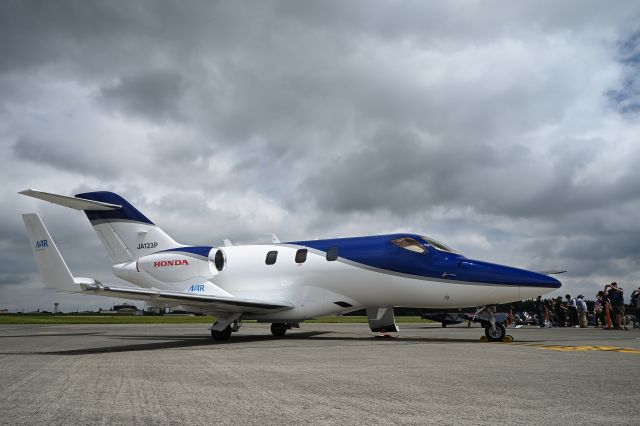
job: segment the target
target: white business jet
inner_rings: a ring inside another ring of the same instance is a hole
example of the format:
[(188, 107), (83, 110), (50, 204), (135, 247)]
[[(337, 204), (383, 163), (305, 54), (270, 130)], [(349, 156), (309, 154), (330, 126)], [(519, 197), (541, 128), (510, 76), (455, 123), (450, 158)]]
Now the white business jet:
[[(394, 333), (399, 331), (395, 322), (394, 307), (451, 309), (509, 302), (530, 298), (558, 289), (562, 283), (549, 275), (467, 258), (432, 238), (410, 233), (305, 241), (281, 242), (274, 235), (272, 244), (247, 245), (193, 246), (178, 243), (122, 197), (112, 192), (88, 192), (71, 197), (28, 189), (19, 193), (66, 207), (84, 211), (111, 258), (113, 274), (134, 286), (113, 285), (90, 278), (73, 276), (39, 216), (34, 213), (22, 215), (45, 287), (72, 292), (145, 301), (152, 306), (177, 308), (213, 315), (217, 319), (210, 329), (214, 339), (224, 341), (239, 328), (243, 319), (271, 323), (272, 335), (281, 336), (304, 320), (365, 309), (371, 330), (376, 333)], [(505, 336), (504, 326), (489, 312), (477, 316), (489, 340), (501, 341)]]

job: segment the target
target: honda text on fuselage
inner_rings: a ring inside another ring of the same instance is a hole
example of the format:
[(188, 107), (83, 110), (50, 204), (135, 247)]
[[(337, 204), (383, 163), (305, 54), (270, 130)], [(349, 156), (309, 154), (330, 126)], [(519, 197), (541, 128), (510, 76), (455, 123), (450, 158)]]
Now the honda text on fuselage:
[[(441, 243), (425, 236), (408, 233), (333, 239), (281, 242), (274, 235), (272, 244), (234, 245), (227, 241), (224, 246), (191, 246), (178, 243), (122, 197), (112, 192), (88, 192), (72, 197), (25, 189), (22, 194), (77, 210), (83, 210), (111, 258), (113, 274), (134, 286), (112, 285), (89, 278), (73, 276), (39, 216), (34, 213), (22, 215), (45, 286), (71, 292), (146, 301), (151, 306), (176, 308), (213, 315), (217, 319), (210, 329), (214, 340), (225, 340), (239, 328), (243, 319), (271, 323), (272, 334), (281, 336), (304, 320), (365, 309), (371, 330), (386, 333), (399, 331), (394, 318), (394, 306), (451, 309), (509, 302), (529, 298), (558, 289), (562, 283), (549, 275), (467, 258)], [(490, 313), (479, 317), (489, 340), (503, 340), (504, 328)]]

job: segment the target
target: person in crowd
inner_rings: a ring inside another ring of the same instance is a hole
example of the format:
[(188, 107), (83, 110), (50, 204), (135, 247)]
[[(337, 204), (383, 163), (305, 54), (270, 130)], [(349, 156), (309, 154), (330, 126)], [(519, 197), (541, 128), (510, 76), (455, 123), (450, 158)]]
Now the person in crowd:
[(580, 328), (587, 328), (587, 306), (583, 295), (578, 295), (576, 299), (575, 300), (576, 303), (579, 320), (579, 324)]
[(640, 287), (633, 291), (631, 295), (631, 307), (634, 313), (633, 328), (640, 328)]
[(555, 307), (555, 311), (558, 323), (558, 327), (565, 327), (566, 325), (566, 309), (563, 305), (563, 301), (561, 296), (558, 296), (556, 300)]
[(603, 325), (605, 322), (603, 317), (604, 313), (603, 300), (603, 292), (599, 291), (596, 295), (596, 300), (595, 300), (593, 313), (594, 317), (594, 326), (597, 328), (599, 325)]
[(566, 299), (566, 304), (568, 309), (569, 315), (569, 326), (578, 327), (578, 317), (577, 304), (576, 299), (567, 294), (565, 297)]
[(625, 323), (624, 315), (625, 311), (624, 304), (624, 298), (623, 289), (618, 286), (617, 282), (612, 282), (611, 284), (605, 286), (605, 294), (607, 294), (612, 306), (615, 319), (616, 328), (620, 330), (628, 330)]
[(538, 324), (540, 328), (544, 328), (545, 324), (545, 304), (540, 295), (538, 295), (534, 304), (535, 308), (538, 319)]
[[(611, 320), (613, 317), (613, 311), (610, 299), (609, 298), (608, 291), (603, 291), (603, 297), (602, 295), (603, 305), (603, 328), (612, 329), (612, 325), (613, 321)], [(605, 285), (605, 289), (607, 288)]]
[(556, 327), (557, 325), (557, 320), (555, 312), (555, 299), (551, 298), (552, 299), (547, 300), (548, 317), (549, 321), (549, 327)]

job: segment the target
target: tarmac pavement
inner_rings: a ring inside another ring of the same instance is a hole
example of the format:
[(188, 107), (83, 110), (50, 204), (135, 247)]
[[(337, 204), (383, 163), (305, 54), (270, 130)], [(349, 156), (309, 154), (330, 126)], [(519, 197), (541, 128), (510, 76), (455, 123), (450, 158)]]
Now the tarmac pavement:
[(304, 324), (283, 338), (272, 338), (267, 324), (246, 324), (225, 343), (211, 342), (206, 324), (153, 324), (141, 325), (0, 325), (0, 424), (302, 424), (552, 424), (640, 424), (640, 330), (612, 331), (593, 329), (508, 329), (514, 343), (482, 343), (483, 329), (460, 326), (443, 328), (425, 324), (403, 324), (398, 338), (372, 337), (366, 324)]

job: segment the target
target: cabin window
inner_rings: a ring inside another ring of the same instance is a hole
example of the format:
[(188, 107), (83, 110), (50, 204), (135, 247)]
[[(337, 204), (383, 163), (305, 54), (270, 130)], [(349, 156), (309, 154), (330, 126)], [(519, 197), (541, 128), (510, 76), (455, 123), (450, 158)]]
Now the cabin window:
[(306, 261), (308, 249), (300, 249), (296, 251), (295, 262), (299, 264), (303, 263)]
[(334, 247), (336, 246), (329, 248), (326, 253), (326, 260), (329, 261), (333, 261), (337, 260), (338, 256), (338, 247)]
[(266, 258), (265, 262), (267, 265), (271, 265), (275, 264), (277, 259), (278, 251), (269, 251), (266, 256)]
[(391, 243), (397, 246), (405, 249), (411, 251), (422, 254), (427, 252), (427, 249), (421, 244), (413, 238), (406, 237), (404, 238), (400, 238), (392, 240)]
[(456, 251), (442, 243), (438, 241), (428, 237), (422, 236), (421, 238), (431, 246), (438, 250), (451, 253), (456, 253)]

